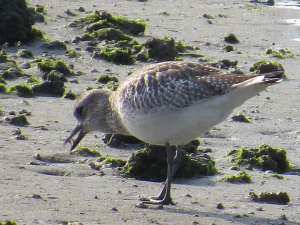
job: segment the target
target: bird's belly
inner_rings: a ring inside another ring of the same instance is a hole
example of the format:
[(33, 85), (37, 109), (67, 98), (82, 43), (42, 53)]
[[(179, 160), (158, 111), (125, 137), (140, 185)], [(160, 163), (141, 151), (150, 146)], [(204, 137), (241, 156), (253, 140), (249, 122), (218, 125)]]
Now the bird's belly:
[[(224, 109), (220, 103), (217, 104), (213, 101), (203, 101), (198, 104), (174, 110), (171, 110), (166, 107), (161, 107), (157, 109), (153, 109), (146, 113), (141, 111), (133, 111), (130, 113), (123, 113), (123, 122), (129, 132), (134, 136), (150, 144), (164, 145), (166, 141), (173, 145), (182, 144), (197, 138), (209, 130), (217, 124), (225, 120), (232, 111), (231, 109)], [(221, 99), (221, 103), (223, 103), (225, 99)]]

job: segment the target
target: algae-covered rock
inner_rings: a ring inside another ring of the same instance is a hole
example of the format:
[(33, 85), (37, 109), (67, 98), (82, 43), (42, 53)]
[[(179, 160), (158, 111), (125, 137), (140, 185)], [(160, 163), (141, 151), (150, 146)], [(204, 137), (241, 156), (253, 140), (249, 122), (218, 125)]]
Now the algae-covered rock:
[(250, 72), (254, 72), (256, 74), (260, 74), (277, 71), (282, 71), (284, 76), (284, 68), (282, 64), (276, 61), (271, 61), (261, 60), (257, 60), (250, 69)]
[(100, 82), (101, 83), (106, 84), (110, 81), (118, 82), (118, 78), (113, 76), (111, 76), (107, 74), (103, 74), (97, 78), (96, 81), (96, 82)]
[(235, 115), (231, 117), (232, 120), (236, 122), (251, 123), (251, 120), (246, 116), (242, 114), (238, 114), (240, 115)]
[(58, 81), (67, 82), (68, 80), (63, 73), (60, 72), (56, 70), (51, 70), (50, 72), (43, 75), (42, 78), (43, 80), (54, 81)]
[(32, 52), (33, 51), (31, 51), (27, 49), (19, 49), (16, 55), (19, 57), (26, 58), (32, 58), (34, 56)]
[(26, 43), (31, 41), (35, 38), (35, 34), (32, 26), (35, 22), (30, 10), (28, 8), (25, 0), (1, 0), (0, 3), (0, 46), (7, 42), (10, 45), (14, 45), (18, 42)]
[(57, 70), (57, 71), (62, 73), (65, 75), (73, 75), (75, 74), (66, 64), (63, 60), (56, 59), (55, 57), (48, 58), (46, 57), (42, 57), (34, 61), (38, 63), (37, 64), (39, 69), (45, 72), (49, 72), (52, 70)]
[(4, 221), (0, 221), (0, 225), (19, 225), (13, 220), (6, 220)]
[(264, 170), (262, 171), (271, 170), (278, 173), (284, 173), (289, 170), (291, 166), (287, 157), (287, 151), (283, 148), (275, 148), (265, 144), (263, 144), (255, 148), (248, 149), (244, 148), (231, 150), (228, 154), (228, 156), (233, 156), (232, 160), (232, 164), (238, 165), (240, 166), (244, 166), (248, 169), (257, 168)]
[(122, 16), (116, 16), (106, 11), (98, 11), (98, 10), (86, 16), (76, 20), (69, 25), (69, 26), (74, 27), (82, 27), (86, 26), (88, 27), (86, 29), (90, 32), (104, 28), (115, 27), (116, 27), (121, 30), (129, 33), (135, 35), (137, 35), (145, 32), (146, 24), (145, 20), (139, 19), (128, 19)]
[(20, 115), (18, 115), (13, 117), (9, 119), (9, 123), (17, 126), (24, 126), (29, 125), (28, 119), (27, 119), (26, 115), (22, 114)]
[(76, 95), (71, 89), (70, 91), (65, 94), (64, 98), (68, 99), (75, 100), (77, 96)]
[(85, 147), (80, 147), (80, 146), (75, 149), (71, 151), (71, 154), (78, 155), (86, 157), (98, 157), (102, 155), (98, 152), (98, 151), (94, 149), (90, 149)]
[[(159, 181), (165, 181), (167, 174), (167, 158), (166, 151), (164, 146), (157, 146), (149, 145), (149, 146), (134, 153), (128, 160), (122, 171), (125, 174), (131, 177), (142, 180)], [(183, 150), (181, 153), (182, 160), (180, 165), (174, 177), (179, 178), (189, 178), (193, 177), (197, 175), (212, 175), (217, 171), (215, 167), (215, 163), (209, 156), (205, 154), (192, 157)], [(174, 146), (172, 148), (175, 152), (175, 148)]]
[(19, 96), (22, 97), (34, 97), (34, 93), (31, 87), (26, 84), (20, 84), (9, 88), (8, 92), (15, 93)]
[(295, 58), (295, 56), (290, 49), (282, 49), (276, 50), (269, 48), (268, 48), (265, 53), (267, 55), (271, 57), (282, 58), (282, 59), (289, 58)]
[(6, 51), (0, 48), (0, 79), (2, 80), (9, 79), (13, 79), (24, 76), (24, 74), (22, 70), (18, 65), (16, 61), (7, 59), (7, 55)]
[(245, 171), (240, 171), (234, 175), (226, 175), (223, 177), (223, 181), (224, 180), (231, 183), (237, 182), (242, 183), (247, 183), (251, 182), (251, 175), (250, 175)]
[(128, 35), (124, 34), (121, 30), (114, 28), (106, 28), (98, 30), (91, 32), (93, 33), (85, 33), (82, 38), (83, 41), (96, 39), (97, 40), (101, 41), (104, 40), (113, 41), (117, 42), (123, 40), (131, 41), (133, 38)]
[(150, 58), (156, 59), (160, 61), (164, 61), (168, 60), (170, 61), (175, 59), (178, 55), (178, 50), (175, 45), (175, 40), (172, 38), (161, 38), (163, 39), (155, 38), (149, 38), (144, 44), (145, 48), (148, 49), (148, 53)]
[(231, 33), (229, 33), (225, 35), (224, 40), (225, 42), (233, 44), (238, 43), (240, 42), (238, 38), (237, 38), (235, 34)]
[(135, 60), (132, 55), (131, 53), (131, 49), (129, 48), (122, 48), (124, 49), (119, 48), (103, 47), (99, 52), (95, 52), (93, 56), (93, 58), (101, 58), (111, 62), (120, 64), (129, 65), (133, 64)]
[(287, 192), (281, 192), (277, 193), (273, 192), (263, 192), (259, 194), (253, 193), (255, 192), (250, 192), (249, 195), (252, 200), (257, 202), (261, 202), (275, 204), (288, 204), (290, 201), (290, 199)]
[(52, 49), (51, 50), (55, 49), (62, 50), (66, 50), (67, 48), (66, 44), (65, 43), (58, 40), (54, 41), (52, 41), (48, 43), (46, 43), (42, 46), (48, 49)]
[(62, 97), (65, 91), (65, 87), (64, 82), (59, 80), (57, 81), (48, 81), (48, 80), (41, 83), (33, 86), (32, 89), (35, 95), (44, 95), (57, 96)]

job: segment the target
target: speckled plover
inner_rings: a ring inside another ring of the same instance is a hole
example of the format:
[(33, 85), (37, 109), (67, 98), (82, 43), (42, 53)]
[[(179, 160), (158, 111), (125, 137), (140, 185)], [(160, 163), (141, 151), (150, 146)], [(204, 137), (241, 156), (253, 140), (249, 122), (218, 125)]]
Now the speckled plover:
[[(79, 122), (66, 141), (71, 143), (72, 137), (79, 132), (77, 139), (72, 142), (72, 151), (87, 133), (95, 131), (115, 134), (132, 135), (147, 143), (166, 146), (168, 171), (165, 184), (160, 194), (156, 197), (142, 199), (143, 202), (155, 204), (173, 204), (170, 192), (172, 178), (181, 161), (180, 145), (196, 138), (208, 131), (217, 124), (225, 120), (234, 109), (242, 104), (248, 99), (256, 95), (267, 87), (281, 81), (282, 72), (274, 72), (256, 75), (240, 75), (228, 74), (204, 64), (189, 62), (164, 62), (146, 66), (133, 73), (114, 91), (101, 89), (86, 91), (77, 99), (74, 110), (74, 115)], [(174, 156), (170, 145), (178, 145)]]

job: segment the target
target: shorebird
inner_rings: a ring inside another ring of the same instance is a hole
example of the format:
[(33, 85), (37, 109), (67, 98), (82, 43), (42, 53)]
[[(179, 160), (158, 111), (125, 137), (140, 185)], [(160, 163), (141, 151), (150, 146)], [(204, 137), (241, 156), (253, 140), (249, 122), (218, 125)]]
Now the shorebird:
[[(87, 133), (98, 131), (105, 133), (132, 135), (145, 142), (156, 145), (166, 145), (168, 172), (164, 187), (158, 196), (140, 199), (145, 203), (158, 204), (174, 204), (171, 197), (171, 186), (172, 178), (181, 163), (181, 145), (200, 136), (219, 123), (225, 120), (235, 108), (241, 105), (248, 99), (256, 95), (270, 85), (278, 83), (282, 80), (282, 72), (275, 72), (256, 75), (241, 75), (228, 74), (204, 64), (189, 62), (173, 62), (169, 61), (146, 66), (138, 70), (125, 79), (116, 91), (100, 89), (86, 91), (77, 99), (74, 109), (74, 115), (79, 122), (64, 143), (70, 142), (72, 151)], [(171, 149), (171, 145), (177, 145), (175, 155)], [(74, 142), (71, 138), (80, 133)]]

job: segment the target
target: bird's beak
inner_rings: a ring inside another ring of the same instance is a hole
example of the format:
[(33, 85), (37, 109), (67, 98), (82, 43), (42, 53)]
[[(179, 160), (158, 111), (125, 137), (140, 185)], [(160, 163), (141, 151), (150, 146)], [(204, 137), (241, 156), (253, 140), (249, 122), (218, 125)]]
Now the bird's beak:
[[(71, 151), (76, 147), (86, 134), (87, 133), (82, 130), (83, 126), (82, 124), (78, 124), (75, 128), (71, 133), (69, 137), (65, 140), (64, 144), (69, 143), (72, 145), (70, 151)], [(74, 142), (72, 139), (74, 135), (75, 136), (79, 131), (79, 134)]]

